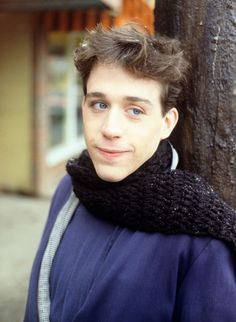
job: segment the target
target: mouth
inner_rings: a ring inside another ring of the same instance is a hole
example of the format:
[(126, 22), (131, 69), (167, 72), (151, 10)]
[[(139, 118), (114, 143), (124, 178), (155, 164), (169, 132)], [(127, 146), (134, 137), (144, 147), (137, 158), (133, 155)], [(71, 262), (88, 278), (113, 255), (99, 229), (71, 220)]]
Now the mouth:
[(128, 150), (118, 149), (113, 149), (97, 147), (97, 149), (102, 156), (108, 158), (116, 158), (122, 156), (128, 152), (129, 152)]

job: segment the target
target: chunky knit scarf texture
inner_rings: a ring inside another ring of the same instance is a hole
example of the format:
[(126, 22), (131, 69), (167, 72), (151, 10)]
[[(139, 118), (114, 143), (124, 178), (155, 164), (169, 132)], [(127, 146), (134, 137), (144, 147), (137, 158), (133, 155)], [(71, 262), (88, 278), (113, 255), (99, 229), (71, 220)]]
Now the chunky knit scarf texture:
[(172, 153), (171, 148), (168, 142), (163, 141), (154, 155), (132, 174), (120, 182), (108, 182), (104, 181), (97, 176), (91, 160), (86, 150), (77, 158), (69, 160), (67, 164), (67, 170), (72, 180), (73, 188), (74, 192), (79, 199), (92, 214), (102, 219), (129, 229), (150, 232), (159, 232), (169, 234), (183, 233), (198, 236), (210, 236), (227, 242), (236, 252), (236, 212), (220, 199), (210, 186), (205, 183), (202, 178), (190, 172), (170, 169), (172, 158)]

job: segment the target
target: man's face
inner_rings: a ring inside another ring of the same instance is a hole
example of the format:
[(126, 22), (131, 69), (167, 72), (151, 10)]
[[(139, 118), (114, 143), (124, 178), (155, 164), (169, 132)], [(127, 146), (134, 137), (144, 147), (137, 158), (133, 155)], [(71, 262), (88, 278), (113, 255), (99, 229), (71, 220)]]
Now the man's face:
[(154, 154), (161, 140), (167, 137), (171, 131), (168, 127), (168, 120), (162, 115), (160, 99), (161, 89), (161, 85), (154, 80), (137, 78), (128, 73), (119, 66), (114, 66), (98, 64), (92, 70), (87, 83), (87, 93), (82, 103), (83, 117), (84, 133), (88, 151), (93, 163), (98, 176), (105, 181), (117, 182), (125, 178), (136, 170)]

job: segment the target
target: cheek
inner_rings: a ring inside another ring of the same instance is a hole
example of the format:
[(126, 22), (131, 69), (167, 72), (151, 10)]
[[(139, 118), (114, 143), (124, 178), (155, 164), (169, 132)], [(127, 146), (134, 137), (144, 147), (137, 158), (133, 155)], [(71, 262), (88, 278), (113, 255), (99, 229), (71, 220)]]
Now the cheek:
[(156, 123), (152, 122), (145, 124), (145, 126), (140, 126), (139, 134), (139, 138), (144, 142), (147, 142), (144, 144), (152, 144), (152, 142), (156, 142), (160, 138), (161, 134), (161, 122), (159, 122), (157, 121)]
[(140, 129), (138, 136), (136, 138), (136, 143), (137, 153), (138, 151), (141, 155), (142, 153), (148, 157), (152, 155), (156, 150), (159, 144), (160, 140), (160, 130), (159, 126), (152, 126), (148, 127), (147, 127)]
[(85, 140), (87, 144), (91, 141), (91, 139), (93, 136), (93, 132), (91, 130), (91, 126), (90, 128), (89, 121), (88, 123), (85, 117), (83, 120), (83, 132)]
[(89, 112), (84, 112), (83, 115), (83, 123), (84, 133), (89, 136), (90, 135), (92, 135), (96, 129), (96, 123), (94, 119), (90, 116)]

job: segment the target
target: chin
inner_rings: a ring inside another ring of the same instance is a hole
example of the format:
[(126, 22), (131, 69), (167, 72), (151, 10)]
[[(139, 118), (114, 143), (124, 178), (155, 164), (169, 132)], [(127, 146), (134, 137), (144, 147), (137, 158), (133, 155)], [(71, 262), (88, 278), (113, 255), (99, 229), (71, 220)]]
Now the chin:
[(117, 172), (113, 169), (110, 171), (101, 171), (100, 169), (96, 169), (96, 174), (97, 172), (98, 177), (104, 181), (111, 182), (118, 182), (126, 178), (129, 174), (115, 173)]
[(98, 173), (98, 175), (100, 178), (101, 179), (104, 181), (109, 182), (118, 182), (124, 179), (126, 177), (121, 177), (117, 176), (117, 177), (113, 175), (99, 175)]

